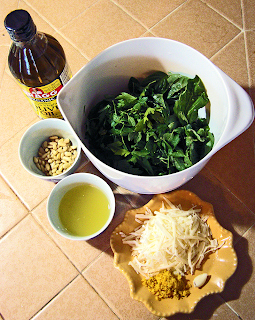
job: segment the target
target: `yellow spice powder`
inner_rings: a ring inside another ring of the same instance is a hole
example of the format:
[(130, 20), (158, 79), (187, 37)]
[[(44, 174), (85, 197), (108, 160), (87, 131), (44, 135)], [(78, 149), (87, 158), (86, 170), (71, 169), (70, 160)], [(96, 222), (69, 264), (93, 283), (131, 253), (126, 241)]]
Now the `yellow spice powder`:
[(190, 290), (191, 285), (187, 282), (186, 278), (178, 274), (176, 275), (171, 272), (172, 271), (167, 270), (163, 270), (156, 275), (151, 277), (147, 279), (142, 279), (142, 284), (146, 286), (150, 292), (154, 294), (157, 300), (168, 298), (174, 298), (180, 299), (186, 297), (190, 294), (189, 288)]

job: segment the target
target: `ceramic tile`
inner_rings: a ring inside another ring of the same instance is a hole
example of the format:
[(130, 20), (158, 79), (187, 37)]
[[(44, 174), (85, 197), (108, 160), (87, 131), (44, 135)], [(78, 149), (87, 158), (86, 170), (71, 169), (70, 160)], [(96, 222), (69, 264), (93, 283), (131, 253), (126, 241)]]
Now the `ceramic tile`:
[(54, 6), (51, 0), (39, 1), (41, 0), (28, 0), (27, 2), (35, 11), (40, 13), (41, 17), (43, 18), (51, 24), (56, 28), (60, 28), (66, 24), (92, 5), (97, 0), (76, 0), (67, 2), (60, 0), (54, 1)]
[(1, 258), (0, 263), (1, 276), (0, 289), (1, 294), (0, 299), (0, 307), (1, 313), (6, 320), (25, 320), (29, 319), (72, 280), (79, 273), (38, 225), (30, 215), (25, 218), (4, 237), (0, 240), (0, 254)]
[(255, 274), (254, 268), (255, 258), (254, 240), (255, 234), (255, 226), (251, 227), (240, 241), (236, 244), (235, 249), (237, 253), (238, 259), (238, 266), (236, 271), (232, 277), (231, 281), (227, 282), (226, 287), (222, 296), (236, 312), (240, 315), (240, 319), (245, 319), (249, 320), (254, 318), (254, 296)]
[(156, 37), (149, 31), (148, 31), (144, 33), (141, 37)]
[(0, 135), (0, 145), (2, 145), (7, 141), (28, 124), (32, 121), (34, 121), (37, 117), (35, 113), (27, 100), (25, 96), (14, 79), (5, 72), (4, 73), (1, 86), (0, 97), (0, 116), (1, 120)]
[(242, 11), (241, 0), (225, 0), (223, 6), (221, 0), (201, 0), (205, 3), (214, 9), (228, 19), (239, 27), (242, 28), (243, 24), (242, 17)]
[(240, 30), (220, 15), (205, 4), (198, 0), (191, 0), (184, 3), (181, 7), (176, 10), (165, 19), (164, 19), (150, 30), (157, 36), (168, 38), (182, 42), (196, 49), (209, 58), (224, 46), (240, 32)]
[(254, 18), (255, 14), (255, 0), (244, 0), (242, 1), (243, 5), (243, 12), (244, 22), (244, 26), (246, 30), (254, 30), (255, 28), (255, 22)]
[(17, 197), (3, 179), (0, 176), (0, 232), (0, 237), (1, 237), (9, 230), (21, 220), (28, 212), (28, 211), (22, 204)]
[(123, 320), (136, 320), (144, 319), (148, 320), (153, 319), (157, 319), (159, 318), (149, 312), (146, 308), (142, 303), (132, 299), (130, 296), (129, 287), (126, 278), (118, 270), (114, 268), (113, 263), (113, 254), (110, 248), (106, 253), (104, 253), (92, 264), (83, 272), (84, 277), (89, 283), (93, 287), (109, 306), (118, 317)]
[(146, 27), (150, 28), (157, 23), (183, 3), (186, 0), (176, 0), (172, 1), (164, 0), (156, 1), (150, 0), (148, 1), (144, 0), (140, 0), (136, 1), (135, 6), (133, 0), (116, 0), (112, 2), (114, 2), (118, 5), (135, 19), (137, 20)]
[(238, 137), (217, 152), (207, 166), (207, 167), (217, 178), (224, 185), (240, 200), (251, 210), (255, 213), (255, 200), (254, 196), (255, 192), (255, 161), (254, 146), (255, 122), (253, 125)]
[(150, 201), (153, 196), (154, 195), (149, 194), (145, 195), (147, 194), (141, 195), (143, 194), (137, 194), (122, 187), (118, 186), (116, 189), (116, 193), (117, 192), (124, 195), (125, 197), (129, 202), (132, 206), (134, 208), (138, 208), (143, 206)]
[(97, 294), (94, 290), (87, 282), (82, 276), (78, 276), (57, 296), (43, 309), (32, 320), (50, 320), (54, 319), (63, 320), (69, 319), (76, 320), (84, 319), (84, 314), (87, 319), (94, 319), (98, 317), (100, 318), (103, 313), (103, 320), (113, 320), (118, 319), (116, 316), (105, 303)]
[[(237, 199), (235, 195), (222, 184), (215, 176), (210, 173), (207, 168), (204, 169), (190, 181), (178, 189), (186, 189), (193, 192), (199, 196), (202, 200), (211, 203), (213, 206), (215, 215), (218, 221), (222, 227), (228, 230), (233, 234), (234, 238), (234, 242), (237, 242), (240, 238), (255, 222), (255, 215), (241, 202)], [(215, 160), (212, 158), (209, 163), (209, 164)]]
[[(129, 285), (124, 275), (118, 270), (113, 267), (113, 254), (111, 250), (107, 250), (109, 251), (103, 254), (87, 269), (83, 273), (84, 276), (88, 281), (103, 298), (120, 319), (126, 320), (133, 319), (157, 319), (159, 318), (149, 312), (145, 306), (140, 302), (135, 300), (130, 297)], [(234, 314), (219, 295), (212, 295), (200, 301), (191, 315), (183, 314), (177, 314), (168, 318), (170, 320), (212, 319), (216, 319), (220, 320), (225, 319), (224, 315), (230, 319), (239, 319), (234, 317)], [(115, 283), (119, 283), (117, 287), (110, 284)], [(101, 265), (104, 265), (104, 269), (102, 274)]]
[(75, 19), (61, 29), (61, 31), (75, 46), (90, 59), (106, 48), (118, 42), (140, 36), (147, 30), (135, 21), (121, 9), (109, 0), (100, 0), (87, 10), (82, 13)]
[(7, 60), (8, 56), (9, 48), (8, 46), (0, 46), (0, 84), (1, 86), (3, 76), (4, 74), (5, 67), (7, 66)]
[(241, 86), (248, 91), (249, 85), (248, 77), (247, 72), (247, 65), (245, 49), (245, 44), (244, 35), (245, 34), (241, 33), (232, 41), (228, 44), (214, 56), (212, 57), (211, 61), (216, 65)]
[(18, 5), (19, 1), (17, 0), (10, 0), (8, 1), (1, 1), (0, 20), (1, 21), (0, 26), (0, 46), (3, 45), (9, 45), (10, 43), (10, 39), (8, 34), (4, 26), (4, 20), (7, 15), (12, 11), (18, 8)]
[(181, 314), (179, 313), (168, 318), (163, 318), (159, 320), (206, 320), (221, 320), (225, 319), (234, 320), (240, 320), (240, 319), (237, 314), (234, 313), (224, 301), (218, 294), (216, 295), (210, 295), (204, 298), (200, 301), (198, 303), (194, 310), (191, 314)]
[(126, 201), (123, 196), (119, 195), (115, 195), (116, 205), (115, 215), (113, 220), (105, 231), (97, 237), (87, 241), (76, 241), (67, 239), (58, 234), (51, 226), (47, 218), (46, 207), (46, 201), (39, 205), (32, 213), (36, 219), (61, 249), (68, 258), (77, 268), (81, 271), (90, 263), (103, 251), (107, 250), (110, 245), (110, 238), (111, 234), (117, 225), (122, 222), (125, 212), (130, 209), (130, 205)]
[(109, 185), (115, 194), (117, 186), (118, 185), (116, 185), (104, 176), (89, 160), (78, 172), (82, 172), (94, 174), (100, 177), (106, 181)]
[(26, 171), (23, 167), (19, 159), (18, 154), (18, 149), (21, 137), (26, 130), (30, 126), (27, 126), (17, 134), (12, 137), (8, 142), (1, 147), (0, 160), (1, 165), (0, 168), (0, 172), (5, 179), (16, 194), (26, 206), (30, 210), (31, 210), (42, 201), (46, 198), (54, 186), (54, 183), (42, 180), (33, 176)]
[(50, 34), (51, 35), (53, 34), (54, 30), (47, 20), (46, 20), (41, 16), (40, 12), (37, 11), (36, 8), (32, 7), (28, 4), (30, 2), (26, 2), (22, 0), (19, 1), (19, 7), (17, 8), (27, 10), (31, 16), (36, 26), (38, 31)]
[(248, 67), (250, 82), (250, 94), (253, 100), (254, 105), (255, 103), (255, 54), (254, 56), (255, 48), (255, 31), (248, 31), (245, 33), (246, 39), (247, 48), (248, 60)]

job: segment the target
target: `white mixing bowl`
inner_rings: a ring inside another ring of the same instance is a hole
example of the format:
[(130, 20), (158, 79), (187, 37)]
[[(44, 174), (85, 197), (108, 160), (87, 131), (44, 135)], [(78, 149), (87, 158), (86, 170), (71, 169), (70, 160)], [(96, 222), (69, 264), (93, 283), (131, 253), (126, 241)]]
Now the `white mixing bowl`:
[[(146, 193), (155, 194), (170, 191), (182, 185), (195, 176), (206, 164), (213, 154), (239, 135), (249, 127), (254, 118), (254, 108), (251, 100), (247, 93), (236, 83), (199, 52), (188, 46), (172, 40), (160, 38), (138, 38), (119, 43), (110, 47), (99, 54), (83, 67), (67, 84), (60, 92), (58, 96), (58, 104), (63, 116), (70, 124), (80, 139), (82, 148), (89, 159), (106, 177), (115, 183), (129, 190), (139, 193)], [(146, 76), (154, 71), (160, 70), (168, 73), (169, 71), (186, 74), (193, 78), (197, 74), (202, 80), (206, 88), (211, 104), (209, 126), (215, 137), (215, 143), (213, 149), (201, 160), (191, 167), (179, 172), (163, 176), (138, 176), (124, 173), (108, 166), (96, 158), (90, 151), (84, 140), (84, 123), (90, 110), (95, 104), (103, 99), (105, 94), (116, 94), (127, 90), (128, 81), (131, 76), (138, 78)]]

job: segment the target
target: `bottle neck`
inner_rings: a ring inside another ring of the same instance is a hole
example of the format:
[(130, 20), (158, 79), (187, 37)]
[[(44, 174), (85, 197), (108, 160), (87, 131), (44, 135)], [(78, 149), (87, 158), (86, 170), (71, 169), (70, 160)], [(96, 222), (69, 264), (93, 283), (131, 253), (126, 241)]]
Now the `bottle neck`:
[(41, 46), (44, 42), (45, 44), (47, 43), (47, 39), (45, 35), (44, 34), (40, 32), (36, 32), (31, 38), (26, 40), (20, 41), (20, 40), (18, 41), (13, 39), (13, 41), (14, 45), (21, 48), (26, 47), (31, 47), (36, 46), (39, 42)]
[(9, 34), (11, 39), (16, 43), (29, 41), (34, 38), (37, 32), (37, 29), (30, 15), (27, 11), (23, 10), (15, 10), (7, 15), (4, 22), (5, 27), (7, 30)]

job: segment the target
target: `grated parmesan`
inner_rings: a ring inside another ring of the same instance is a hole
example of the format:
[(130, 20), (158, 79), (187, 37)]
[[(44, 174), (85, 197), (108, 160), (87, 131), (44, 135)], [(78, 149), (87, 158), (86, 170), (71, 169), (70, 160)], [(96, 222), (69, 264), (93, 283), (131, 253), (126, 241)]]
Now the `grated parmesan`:
[(213, 239), (210, 229), (205, 219), (203, 220), (199, 215), (200, 209), (192, 208), (186, 211), (174, 205), (166, 199), (167, 208), (164, 202), (159, 210), (154, 212), (147, 208), (145, 214), (136, 214), (136, 220), (141, 222), (141, 225), (128, 235), (123, 234), (123, 243), (132, 246), (132, 259), (129, 263), (134, 269), (138, 273), (147, 278), (155, 275), (163, 270), (173, 270), (179, 274), (183, 275), (189, 271), (193, 275), (195, 268), (199, 268), (203, 260), (208, 253), (216, 250), (219, 248), (217, 239)]

